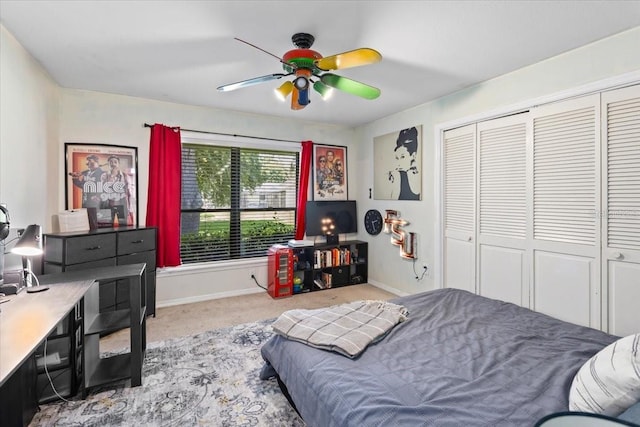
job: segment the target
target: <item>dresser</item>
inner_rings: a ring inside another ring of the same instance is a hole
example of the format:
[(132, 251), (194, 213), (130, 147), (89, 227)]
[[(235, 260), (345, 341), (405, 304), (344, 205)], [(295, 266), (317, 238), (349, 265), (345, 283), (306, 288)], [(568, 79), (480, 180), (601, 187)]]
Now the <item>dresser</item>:
[[(43, 235), (44, 243), (43, 269), (45, 274), (56, 273), (132, 264), (146, 263), (146, 314), (155, 316), (156, 302), (156, 228), (150, 227), (118, 227), (79, 232), (48, 233)], [(123, 280), (100, 282), (99, 291), (99, 312), (110, 312), (124, 309), (130, 305), (129, 296), (128, 281)]]

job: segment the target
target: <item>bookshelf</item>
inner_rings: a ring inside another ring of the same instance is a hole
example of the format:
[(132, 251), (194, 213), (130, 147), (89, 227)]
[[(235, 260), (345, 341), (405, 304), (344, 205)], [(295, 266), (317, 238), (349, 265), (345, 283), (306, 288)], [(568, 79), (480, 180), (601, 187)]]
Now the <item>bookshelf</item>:
[[(339, 242), (335, 244), (322, 243), (307, 247), (293, 248), (293, 259), (294, 293), (308, 292), (363, 283), (367, 283), (368, 242), (353, 240)], [(296, 281), (300, 283), (296, 286)]]

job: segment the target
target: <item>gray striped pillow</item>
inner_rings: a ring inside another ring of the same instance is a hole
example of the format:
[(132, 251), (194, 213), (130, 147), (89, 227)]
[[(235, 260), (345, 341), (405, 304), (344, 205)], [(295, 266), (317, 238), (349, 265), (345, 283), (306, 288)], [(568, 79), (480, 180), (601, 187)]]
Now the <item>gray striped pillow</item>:
[(580, 369), (574, 378), (569, 395), (569, 410), (574, 411), (581, 411), (616, 416), (622, 413), (640, 399), (640, 333), (622, 338), (604, 348), (585, 363)]

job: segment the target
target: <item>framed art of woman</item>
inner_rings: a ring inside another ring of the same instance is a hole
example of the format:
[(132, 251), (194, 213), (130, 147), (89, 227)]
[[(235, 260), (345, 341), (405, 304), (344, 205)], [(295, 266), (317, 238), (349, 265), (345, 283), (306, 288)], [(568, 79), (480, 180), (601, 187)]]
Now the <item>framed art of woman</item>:
[(374, 198), (386, 200), (421, 200), (421, 173), (420, 169), (421, 157), (421, 126), (404, 129), (397, 133), (388, 134), (383, 136), (374, 138)]

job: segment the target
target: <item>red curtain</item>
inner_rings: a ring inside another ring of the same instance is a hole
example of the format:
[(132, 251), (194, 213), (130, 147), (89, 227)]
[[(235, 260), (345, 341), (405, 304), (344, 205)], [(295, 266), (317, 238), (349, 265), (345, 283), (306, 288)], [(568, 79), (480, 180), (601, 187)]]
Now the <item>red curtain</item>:
[(301, 163), (300, 178), (298, 189), (297, 206), (297, 215), (295, 237), (296, 240), (301, 240), (304, 238), (305, 230), (305, 219), (307, 198), (312, 155), (313, 145), (313, 141), (303, 141), (302, 144)]
[(168, 127), (161, 124), (154, 124), (151, 128), (149, 162), (149, 177), (146, 222), (147, 226), (157, 227), (157, 267), (176, 266), (181, 264), (180, 255), (180, 228), (181, 206), (181, 144), (180, 129), (176, 127)]

